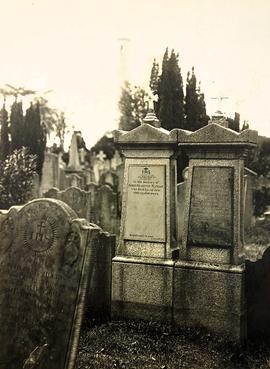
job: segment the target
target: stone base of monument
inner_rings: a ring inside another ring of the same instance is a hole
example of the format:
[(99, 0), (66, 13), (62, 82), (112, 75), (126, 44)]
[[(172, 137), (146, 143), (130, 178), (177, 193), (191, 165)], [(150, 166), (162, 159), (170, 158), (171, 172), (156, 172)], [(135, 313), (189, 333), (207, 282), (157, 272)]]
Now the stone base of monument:
[(173, 275), (174, 261), (170, 260), (143, 258), (134, 258), (122, 256), (118, 256), (113, 259), (112, 272), (112, 318), (122, 318), (152, 320), (172, 322), (173, 293)]
[(189, 261), (179, 261), (175, 263), (174, 280), (174, 322), (180, 326), (201, 326), (206, 328), (213, 332), (221, 335), (231, 341), (244, 343), (246, 335), (246, 315), (244, 293), (244, 280), (245, 272), (243, 266), (220, 265), (209, 264)]

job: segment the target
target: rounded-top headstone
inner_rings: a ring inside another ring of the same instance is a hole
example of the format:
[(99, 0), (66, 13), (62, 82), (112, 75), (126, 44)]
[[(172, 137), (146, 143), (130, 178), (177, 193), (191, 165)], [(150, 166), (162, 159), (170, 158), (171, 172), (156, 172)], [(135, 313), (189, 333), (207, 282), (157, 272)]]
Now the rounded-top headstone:
[(83, 238), (81, 228), (75, 227), (77, 217), (74, 211), (63, 202), (53, 199), (37, 199), (17, 209), (13, 208), (0, 218), (0, 268), (1, 272), (0, 285), (0, 369), (12, 369), (23, 368), (24, 363), (38, 350), (47, 347), (42, 364), (43, 369), (65, 369), (70, 356), (70, 347), (73, 334), (74, 318), (81, 293), (80, 286), (85, 258), (86, 243), (82, 242)]

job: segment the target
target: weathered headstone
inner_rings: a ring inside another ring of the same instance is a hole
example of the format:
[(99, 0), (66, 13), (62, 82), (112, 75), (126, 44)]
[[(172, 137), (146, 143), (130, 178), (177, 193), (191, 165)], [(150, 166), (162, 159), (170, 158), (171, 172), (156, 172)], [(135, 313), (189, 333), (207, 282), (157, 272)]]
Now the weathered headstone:
[(111, 315), (111, 295), (112, 263), (112, 259), (115, 255), (115, 236), (109, 234), (108, 232), (101, 232), (94, 237), (91, 246), (91, 261), (90, 265), (91, 271), (91, 276), (88, 295), (87, 308), (87, 317), (92, 318), (98, 321), (105, 321), (109, 319)]
[(36, 360), (39, 365), (34, 367), (46, 369), (74, 369), (75, 358), (89, 277), (90, 256), (91, 250), (89, 244), (96, 230), (83, 220), (78, 220), (74, 211), (61, 201), (50, 199), (39, 199), (31, 202), (20, 208), (11, 208), (9, 212), (1, 214), (0, 221), (0, 268), (1, 272), (0, 285), (0, 369), (9, 369), (28, 368), (32, 360)]
[[(92, 223), (97, 223), (106, 231), (112, 233), (110, 235), (103, 231), (94, 238), (91, 247), (91, 254), (92, 256), (90, 265), (91, 275), (90, 290), (88, 294), (87, 305), (87, 312), (89, 317), (100, 320), (105, 320), (110, 316), (111, 296), (111, 277), (112, 259), (115, 255), (115, 236), (112, 234), (119, 233), (119, 218), (116, 213), (117, 203), (116, 195), (109, 186), (99, 186), (95, 185), (90, 187), (96, 191), (84, 191), (78, 188), (71, 187), (63, 191), (52, 191), (52, 193), (57, 199), (61, 200), (70, 206), (76, 213), (79, 218), (84, 218)], [(96, 212), (95, 216), (92, 215), (93, 211)]]
[(190, 204), (189, 226), (188, 233), (188, 244), (196, 246), (201, 245), (231, 247), (233, 242), (233, 234), (232, 230), (233, 224), (233, 193), (234, 171), (232, 167), (198, 167), (193, 168), (193, 181), (191, 193)]
[(49, 189), (48, 191), (43, 194), (43, 197), (48, 198), (54, 198), (62, 201), (72, 208), (75, 212), (78, 218), (84, 218), (90, 222), (94, 223), (96, 219), (91, 219), (92, 194), (90, 192), (82, 190), (77, 187), (70, 187), (62, 191), (56, 188)]
[(111, 187), (107, 185), (102, 185), (98, 190), (98, 200), (97, 198), (98, 205), (98, 209), (99, 213), (98, 218), (100, 227), (110, 233), (119, 235), (119, 225), (118, 208), (117, 210), (118, 203), (117, 194), (113, 191)]
[(80, 189), (81, 188), (74, 187), (70, 187), (63, 191), (59, 192), (58, 196), (58, 200), (59, 199), (69, 205), (76, 213), (78, 217), (87, 219), (88, 221), (92, 221), (90, 217), (91, 211), (91, 193)]
[(47, 189), (49, 190), (43, 193), (43, 197), (52, 198), (57, 199), (58, 197), (59, 189), (55, 187), (51, 187), (53, 188)]
[(66, 184), (66, 187), (74, 187), (83, 188), (84, 186), (84, 178), (81, 174), (75, 173), (67, 174), (69, 172), (66, 169), (66, 176), (65, 180)]
[(78, 217), (87, 219), (89, 222), (98, 224), (105, 231), (110, 233), (119, 235), (119, 224), (120, 220), (118, 206), (118, 195), (114, 192), (110, 186), (106, 185), (99, 186), (94, 183), (87, 185), (88, 191), (81, 190), (80, 188), (74, 187), (70, 187), (63, 191), (53, 188), (44, 193), (44, 197), (53, 198), (63, 201), (75, 211)]
[(256, 145), (257, 139), (257, 132), (249, 130), (238, 133), (212, 121), (208, 125), (192, 133), (182, 130), (176, 130), (180, 147), (185, 150), (189, 158), (189, 166), (184, 209), (184, 225), (182, 241), (180, 248), (180, 260), (175, 264), (174, 299), (174, 318), (177, 325), (202, 325), (233, 340), (244, 341), (246, 336), (246, 318), (244, 284), (245, 271), (244, 260), (244, 159), (247, 153), (247, 149)]

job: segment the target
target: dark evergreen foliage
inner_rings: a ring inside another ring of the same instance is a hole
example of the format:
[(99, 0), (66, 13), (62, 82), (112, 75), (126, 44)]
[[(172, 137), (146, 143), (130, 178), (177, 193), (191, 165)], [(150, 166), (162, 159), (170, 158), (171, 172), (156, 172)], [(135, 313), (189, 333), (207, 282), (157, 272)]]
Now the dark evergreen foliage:
[(106, 156), (106, 158), (111, 159), (114, 155), (116, 149), (115, 146), (114, 139), (112, 135), (107, 135), (105, 134), (104, 136), (100, 138), (96, 144), (91, 148), (91, 152), (93, 152), (97, 154), (101, 151), (103, 151)]
[(45, 126), (41, 122), (39, 106), (38, 103), (34, 105), (32, 103), (27, 110), (25, 116), (25, 131), (24, 146), (28, 147), (30, 154), (37, 155), (37, 172), (41, 178), (42, 174), (42, 170), (44, 159), (46, 144), (46, 130)]
[(24, 118), (23, 113), (22, 102), (18, 102), (15, 100), (11, 107), (10, 122), (11, 147), (11, 152), (16, 149), (19, 149), (25, 145), (24, 138), (25, 140), (25, 133)]
[(29, 155), (29, 150), (24, 147), (18, 150), (14, 150), (11, 154), (7, 156), (6, 160), (0, 163), (0, 205), (1, 209), (7, 209), (14, 205), (21, 205), (27, 202), (31, 196), (31, 192), (33, 184), (33, 180), (36, 168), (36, 155)]
[(237, 132), (241, 131), (240, 130), (240, 115), (239, 113), (235, 113), (234, 119), (230, 118), (227, 118), (227, 119), (229, 123), (229, 128)]
[(150, 81), (149, 86), (153, 94), (153, 95), (157, 95), (159, 80), (159, 65), (156, 60), (155, 58), (153, 62), (150, 78)]
[(0, 123), (1, 127), (0, 144), (0, 161), (4, 161), (9, 153), (10, 147), (9, 136), (8, 117), (8, 113), (5, 107), (5, 103), (3, 106), (3, 107), (0, 112)]
[(164, 55), (162, 63), (162, 71), (158, 81), (157, 92), (158, 100), (155, 106), (155, 111), (157, 116), (161, 122), (162, 127), (168, 130), (175, 128), (185, 128), (184, 103), (183, 82), (180, 69), (178, 63), (179, 55), (172, 50), (170, 56), (167, 48)]
[(189, 130), (194, 131), (199, 129), (208, 124), (209, 118), (206, 113), (206, 107), (204, 99), (204, 94), (200, 90), (200, 86), (201, 85), (197, 86), (197, 80), (194, 71), (194, 67), (192, 67), (192, 73), (188, 72), (187, 76), (186, 87), (185, 105), (186, 123), (186, 129)]

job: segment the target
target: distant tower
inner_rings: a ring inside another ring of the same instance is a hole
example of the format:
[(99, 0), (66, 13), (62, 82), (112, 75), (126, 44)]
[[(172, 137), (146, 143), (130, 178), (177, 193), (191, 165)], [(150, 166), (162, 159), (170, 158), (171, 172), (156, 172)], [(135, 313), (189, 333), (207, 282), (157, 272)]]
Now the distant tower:
[(126, 38), (120, 38), (118, 39), (119, 45), (119, 78), (120, 86), (123, 86), (124, 82), (129, 80), (129, 51), (130, 39)]

